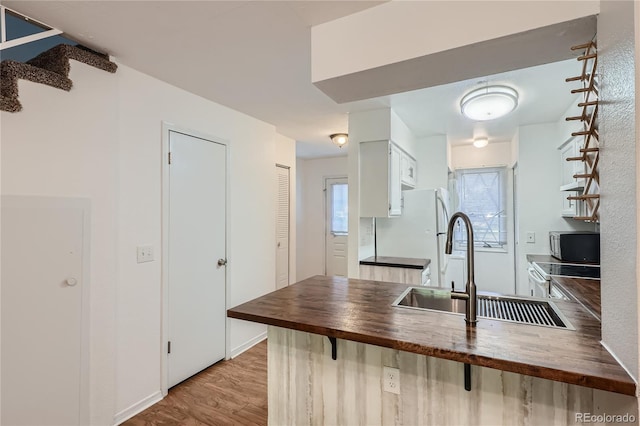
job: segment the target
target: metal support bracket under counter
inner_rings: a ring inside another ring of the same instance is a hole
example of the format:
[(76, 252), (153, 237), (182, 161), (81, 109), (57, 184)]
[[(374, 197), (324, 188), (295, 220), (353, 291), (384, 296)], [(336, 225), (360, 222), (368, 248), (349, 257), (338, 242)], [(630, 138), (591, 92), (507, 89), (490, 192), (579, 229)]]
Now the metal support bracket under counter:
[(369, 280), (400, 283), (427, 286), (431, 284), (431, 278), (430, 259), (409, 258), (382, 256), (372, 256), (360, 261), (360, 278)]

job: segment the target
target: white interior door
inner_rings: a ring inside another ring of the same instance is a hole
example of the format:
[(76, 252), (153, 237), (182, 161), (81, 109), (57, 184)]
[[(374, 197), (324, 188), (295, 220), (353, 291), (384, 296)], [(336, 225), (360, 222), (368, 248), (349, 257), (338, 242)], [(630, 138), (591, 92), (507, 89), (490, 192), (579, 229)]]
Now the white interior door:
[(1, 319), (2, 329), (1, 400), (2, 410), (1, 423), (5, 425), (75, 425), (88, 423), (86, 402), (87, 382), (87, 340), (83, 338), (83, 319), (87, 319), (86, 310), (83, 318), (83, 301), (86, 283), (84, 277), (88, 246), (84, 236), (88, 226), (88, 207), (82, 207), (83, 201), (40, 197), (2, 197), (2, 233), (1, 256), (2, 270)]
[(326, 228), (325, 245), (326, 249), (325, 262), (325, 274), (331, 276), (347, 276), (347, 259), (348, 217), (348, 187), (347, 178), (328, 178), (325, 180), (326, 208)]
[(290, 171), (288, 167), (284, 166), (276, 165), (277, 194), (276, 217), (276, 288), (283, 288), (289, 284), (289, 229), (290, 219), (289, 215), (290, 209)]
[(169, 169), (168, 270), (168, 339), (170, 343), (168, 350), (168, 387), (173, 386), (225, 357), (226, 336), (225, 332), (226, 286), (226, 172), (226, 145), (176, 132), (170, 130), (169, 137), (170, 162)]

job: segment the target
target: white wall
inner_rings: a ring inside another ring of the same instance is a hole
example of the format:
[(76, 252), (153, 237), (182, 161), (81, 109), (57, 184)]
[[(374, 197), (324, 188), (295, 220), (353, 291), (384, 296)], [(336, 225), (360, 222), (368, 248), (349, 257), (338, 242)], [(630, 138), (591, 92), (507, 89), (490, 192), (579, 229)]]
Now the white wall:
[[(298, 201), (300, 207), (297, 218), (297, 230), (298, 234), (297, 273), (298, 281), (314, 275), (325, 275), (325, 258), (326, 254), (325, 245), (325, 179), (331, 177), (347, 177), (348, 171), (348, 157), (339, 157), (312, 159), (297, 159)], [(349, 184), (351, 191), (351, 180)]]
[(638, 185), (634, 190), (633, 185), (638, 182), (638, 117), (636, 88), (634, 84), (638, 73), (637, 45), (640, 28), (637, 2), (603, 1), (601, 14), (598, 23), (598, 72), (600, 76), (600, 108), (599, 113), (601, 150), (600, 165), (601, 219), (602, 307), (602, 340), (617, 356), (633, 377), (638, 381), (640, 370), (638, 308), (638, 212), (636, 207), (638, 202)]
[(448, 184), (448, 165), (447, 161), (448, 147), (446, 134), (420, 138), (415, 142), (415, 157), (417, 161), (417, 183), (416, 188), (423, 189), (439, 188), (440, 187), (447, 188)]
[(391, 140), (410, 154), (415, 157), (416, 148), (416, 140), (412, 132), (390, 107), (372, 110), (350, 113), (349, 120), (348, 168), (349, 188), (349, 217), (348, 262), (348, 277), (353, 278), (359, 278), (359, 260), (374, 255), (373, 218), (360, 218), (359, 208), (360, 192), (359, 184), (360, 174), (359, 144), (362, 142), (384, 140)]
[[(90, 289), (90, 327), (91, 331), (90, 350), (90, 413), (92, 422), (98, 424), (111, 424), (114, 412), (116, 347), (115, 312), (117, 272), (117, 245), (118, 197), (117, 192), (119, 157), (117, 118), (117, 77), (74, 62), (71, 76), (74, 81), (74, 88), (68, 93), (54, 88), (20, 80), (19, 84), (20, 98), (25, 110), (14, 114), (0, 112), (2, 123), (2, 195), (33, 195), (89, 198), (91, 202)], [(158, 330), (151, 337), (141, 336), (141, 340), (152, 339), (157, 353), (159, 345)], [(158, 365), (159, 353), (151, 363)], [(47, 321), (47, 318), (34, 318), (34, 321)], [(25, 267), (34, 267), (30, 261)]]
[[(511, 173), (507, 172), (507, 192), (506, 207), (508, 220), (507, 241), (506, 251), (481, 249), (476, 248), (474, 252), (475, 258), (475, 280), (479, 290), (510, 294), (515, 294), (514, 255), (515, 249), (513, 223), (514, 214), (513, 209), (513, 182)], [(455, 169), (476, 168), (500, 166), (507, 166), (511, 164), (512, 148), (510, 142), (493, 142), (483, 148), (476, 148), (471, 144), (451, 146), (451, 163)]]
[[(226, 140), (230, 151), (230, 208), (228, 244), (228, 303), (233, 306), (275, 289), (275, 202), (274, 167), (276, 162), (291, 161), (294, 145), (280, 140), (276, 148), (276, 132), (272, 126), (156, 80), (122, 65), (114, 75), (72, 61), (71, 76), (75, 86), (69, 93), (27, 82), (20, 82), (20, 97), (25, 110), (15, 114), (2, 113), (2, 193), (86, 197), (92, 201), (91, 286), (91, 416), (94, 424), (109, 424), (137, 411), (139, 402), (157, 395), (161, 384), (161, 256), (161, 124), (163, 120)], [(232, 351), (264, 332), (264, 326), (233, 320), (230, 324), (230, 347)], [(138, 264), (134, 261), (138, 244), (153, 244), (156, 255), (156, 262)]]
[[(630, 349), (638, 355), (638, 371), (640, 371), (640, 314), (637, 313), (638, 307), (640, 307), (640, 292), (637, 292), (636, 303), (636, 314), (638, 335), (637, 336), (637, 351), (634, 346)], [(640, 97), (635, 96), (635, 126), (636, 138), (640, 133)], [(640, 210), (640, 197), (638, 193), (640, 190), (640, 174), (636, 173), (635, 187), (636, 193), (636, 211)], [(640, 31), (640, 8), (634, 6), (635, 32)], [(635, 68), (635, 87), (640, 87), (640, 69)], [(640, 243), (636, 241), (636, 259), (635, 264), (640, 263)], [(635, 51), (635, 57), (640, 59), (640, 43), (634, 43)], [(640, 162), (640, 150), (636, 150), (636, 170)], [(640, 229), (640, 215), (636, 215), (636, 229)], [(640, 268), (636, 268), (636, 282), (640, 282)], [(637, 404), (640, 406), (640, 397)]]
[[(567, 136), (564, 132), (564, 128), (557, 123), (549, 123), (524, 126), (519, 127), (518, 191), (517, 206), (519, 222), (517, 273), (518, 277), (518, 293), (527, 294), (528, 283), (526, 254), (549, 254), (548, 231), (577, 230), (593, 230), (595, 226), (561, 216), (563, 194), (559, 190), (561, 179), (561, 164), (560, 153), (557, 148), (566, 140)], [(535, 243), (527, 243), (526, 232), (535, 232)], [(565, 121), (563, 116), (559, 121)]]
[(319, 81), (374, 68), (447, 50), (538, 28), (598, 13), (599, 1), (546, 2), (544, 8), (536, 1), (490, 2), (464, 1), (393, 1), (335, 20), (312, 27), (312, 81)]
[(510, 159), (509, 166), (512, 167), (518, 162), (519, 152), (519, 129), (516, 129), (516, 131), (511, 141), (510, 140), (511, 150), (511, 157)]
[(455, 145), (451, 147), (451, 162), (453, 169), (485, 167), (503, 166), (507, 166), (512, 163), (511, 158), (511, 143), (507, 141), (501, 142), (492, 142), (484, 148), (477, 148), (471, 144), (459, 145)]
[(416, 140), (412, 132), (394, 111), (390, 109), (390, 130), (389, 128), (390, 139), (405, 150), (406, 152), (415, 157), (416, 147)]
[(349, 128), (350, 142), (348, 146), (349, 211), (348, 265), (348, 278), (359, 278), (359, 259), (365, 258), (374, 254), (374, 241), (372, 237), (373, 219), (369, 218), (360, 218), (359, 209), (360, 192), (359, 183), (360, 176), (359, 157), (359, 143), (366, 141), (384, 140), (391, 138), (391, 110), (388, 108), (352, 113), (349, 116)]

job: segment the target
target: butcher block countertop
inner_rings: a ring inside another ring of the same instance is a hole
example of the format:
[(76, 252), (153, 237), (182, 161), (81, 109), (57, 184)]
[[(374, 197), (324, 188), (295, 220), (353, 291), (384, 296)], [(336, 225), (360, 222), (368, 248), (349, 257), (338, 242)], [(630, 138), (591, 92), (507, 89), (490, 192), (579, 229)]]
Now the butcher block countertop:
[(430, 259), (409, 258), (382, 256), (371, 256), (358, 262), (362, 265), (382, 266), (424, 270), (430, 263)]
[[(595, 316), (599, 321), (601, 317), (600, 281), (600, 279), (586, 279), (570, 277), (556, 276), (552, 276), (551, 279), (554, 285), (559, 287), (564, 293), (569, 295)], [(527, 261), (532, 262), (563, 263), (571, 264), (576, 262), (563, 262), (549, 255), (527, 255)], [(589, 264), (598, 265), (591, 263), (584, 263)]]
[(600, 279), (585, 279), (557, 276), (553, 276), (551, 279), (554, 285), (559, 287), (565, 293), (572, 297), (586, 309), (592, 313), (599, 321), (601, 317)]
[(315, 276), (228, 310), (228, 317), (379, 346), (542, 378), (635, 396), (635, 383), (600, 343), (600, 322), (576, 302), (554, 301), (577, 330), (575, 331), (514, 323), (481, 318), (476, 327), (468, 327), (462, 315), (395, 307), (391, 305), (408, 286), (403, 284), (386, 283), (337, 277)]

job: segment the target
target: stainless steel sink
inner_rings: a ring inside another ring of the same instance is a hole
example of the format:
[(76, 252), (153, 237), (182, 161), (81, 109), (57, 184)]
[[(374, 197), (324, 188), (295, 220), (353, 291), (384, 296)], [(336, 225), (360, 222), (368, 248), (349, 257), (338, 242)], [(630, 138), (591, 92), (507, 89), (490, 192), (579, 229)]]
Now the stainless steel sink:
[[(532, 298), (521, 298), (501, 295), (483, 294), (478, 294), (478, 316), (491, 319), (557, 328), (576, 330), (552, 301), (546, 299)], [(465, 301), (451, 298), (451, 292), (444, 290), (416, 287), (410, 287), (397, 299), (393, 302), (393, 306), (423, 310), (434, 311), (456, 314), (465, 314)]]

